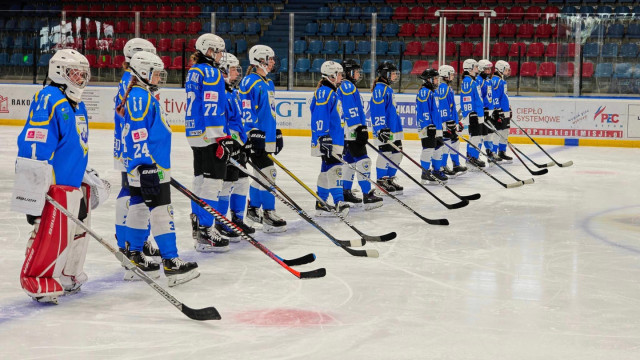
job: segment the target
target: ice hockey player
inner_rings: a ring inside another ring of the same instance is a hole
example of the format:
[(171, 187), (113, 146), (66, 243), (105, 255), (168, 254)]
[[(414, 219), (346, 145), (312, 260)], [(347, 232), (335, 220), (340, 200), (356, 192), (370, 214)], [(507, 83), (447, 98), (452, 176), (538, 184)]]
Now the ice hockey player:
[(349, 211), (349, 205), (343, 200), (342, 169), (340, 161), (332, 155), (342, 156), (344, 144), (344, 129), (342, 125), (342, 105), (336, 92), (343, 79), (343, 68), (339, 63), (332, 61), (325, 61), (320, 68), (322, 77), (318, 84), (310, 105), (312, 138), (311, 139), (311, 156), (322, 157), (321, 169), (317, 181), (317, 194), (326, 203), (330, 194), (336, 207), (329, 208), (316, 200), (316, 215), (321, 216), (333, 216), (333, 210), (345, 213)]
[[(226, 97), (227, 103), (225, 114), (227, 121), (224, 131), (237, 143), (234, 147), (235, 151), (232, 157), (242, 165), (246, 167), (248, 153), (244, 146), (247, 141), (247, 136), (242, 118), (242, 111), (237, 86), (242, 78), (242, 69), (238, 60), (233, 54), (227, 53), (223, 55), (219, 68), (225, 80)], [(243, 222), (247, 195), (249, 187), (249, 180), (247, 175), (234, 166), (228, 165), (222, 189), (218, 197), (218, 210), (225, 215), (230, 206), (231, 214), (230, 219), (246, 233), (251, 234), (256, 230)], [(240, 240), (239, 236), (222, 224), (216, 224), (216, 228), (223, 238), (236, 242)]]
[(495, 66), (495, 73), (491, 80), (493, 89), (494, 118), (496, 124), (496, 128), (502, 136), (495, 138), (493, 151), (498, 153), (498, 157), (506, 163), (511, 163), (513, 159), (510, 156), (506, 155), (507, 145), (506, 141), (501, 138), (508, 139), (511, 116), (511, 109), (508, 95), (506, 78), (510, 76), (511, 70), (509, 63), (500, 59)]
[(57, 296), (77, 292), (88, 278), (83, 269), (88, 243), (84, 230), (45, 201), (45, 195), (49, 195), (88, 226), (92, 197), (91, 189), (83, 181), (88, 160), (88, 117), (86, 108), (81, 99), (83, 91), (90, 79), (90, 68), (87, 58), (73, 49), (64, 49), (56, 52), (49, 61), (48, 77), (51, 83), (36, 93), (31, 103), (26, 124), (18, 137), (18, 155), (15, 168), (16, 173), (14, 190), (11, 206), (12, 210), (27, 214), (27, 220), (34, 228), (27, 245), (26, 256), (20, 275), (21, 286), (27, 294), (37, 301), (57, 303)]
[[(343, 108), (343, 118), (345, 125), (345, 146), (343, 159), (369, 178), (371, 173), (371, 160), (368, 156), (366, 146), (369, 136), (362, 99), (356, 85), (362, 77), (361, 67), (354, 59), (346, 59), (343, 64), (343, 68), (345, 76), (337, 92)], [(375, 195), (375, 191), (371, 189), (371, 184), (362, 175), (358, 174), (349, 166), (345, 165), (342, 170), (343, 176), (342, 180), (344, 201), (348, 203), (351, 207), (363, 205), (365, 210), (369, 210), (380, 207), (383, 203), (381, 198)], [(352, 189), (354, 177), (357, 179), (363, 195), (362, 199), (353, 194)]]
[[(122, 133), (124, 109), (124, 105), (123, 100), (131, 82), (131, 73), (129, 69), (129, 64), (133, 55), (139, 51), (146, 51), (155, 54), (156, 50), (152, 43), (147, 40), (139, 38), (133, 38), (126, 42), (123, 50), (125, 59), (123, 67), (124, 72), (118, 86), (118, 92), (115, 98), (114, 131), (114, 168), (121, 172), (121, 188), (116, 200), (116, 216), (115, 231), (117, 244), (121, 252), (128, 256), (127, 243), (127, 228), (125, 224), (129, 207), (130, 193), (127, 181), (127, 174), (122, 156), (123, 150), (123, 142)], [(150, 241), (145, 241), (143, 250), (144, 256), (160, 257), (159, 250), (153, 246)], [(149, 230), (144, 238), (148, 239)]]
[[(402, 154), (388, 144), (393, 142), (397, 147), (402, 148), (403, 130), (402, 122), (397, 112), (393, 92), (391, 85), (398, 80), (399, 74), (397, 67), (392, 62), (383, 62), (378, 67), (376, 71), (377, 77), (373, 85), (370, 103), (370, 108), (371, 120), (374, 134), (377, 138), (376, 144), (381, 152), (393, 161), (394, 163), (399, 165), (402, 159)], [(392, 194), (402, 194), (404, 188), (395, 181), (397, 168), (379, 155), (376, 162), (376, 176), (378, 184)]]
[[(485, 122), (494, 126), (493, 121), (493, 116), (494, 108), (492, 94), (492, 87), (491, 82), (493, 65), (489, 60), (483, 59), (478, 62), (479, 74), (477, 81), (480, 86), (484, 108), (484, 116)], [(493, 146), (494, 136), (496, 136), (491, 129), (484, 125), (482, 126), (483, 132), (485, 151), (487, 157), (494, 161), (502, 161), (493, 151)]]
[[(251, 150), (250, 159), (261, 171), (271, 177), (271, 181), (275, 182), (277, 173), (273, 161), (267, 156), (271, 154), (276, 155), (282, 150), (283, 140), (281, 131), (276, 128), (275, 97), (275, 85), (266, 76), (277, 69), (275, 54), (270, 47), (263, 45), (255, 45), (249, 51), (250, 66), (239, 87), (245, 129), (248, 133), (248, 146)], [(262, 223), (264, 232), (273, 233), (286, 231), (286, 222), (275, 213), (275, 197), (269, 191), (262, 189), (258, 183), (252, 181), (249, 191), (249, 200), (246, 218), (255, 223)], [(260, 176), (256, 170), (255, 175)], [(259, 212), (262, 207), (262, 214)]]
[(423, 82), (422, 87), (420, 88), (416, 97), (416, 104), (417, 122), (419, 131), (419, 135), (422, 144), (421, 163), (423, 170), (421, 178), (424, 184), (435, 184), (439, 180), (445, 183), (448, 179), (441, 169), (443, 166), (442, 159), (442, 155), (444, 151), (443, 130), (442, 121), (439, 109), (439, 102), (437, 93), (436, 93), (439, 82), (438, 72), (434, 69), (428, 68), (421, 73), (420, 78)]
[[(195, 63), (188, 72), (185, 87), (187, 95), (187, 103), (185, 119), (186, 136), (193, 153), (194, 179), (193, 185), (194, 193), (202, 199), (213, 208), (219, 211), (218, 206), (218, 197), (223, 185), (223, 180), (226, 174), (227, 160), (230, 153), (234, 151), (235, 143), (225, 132), (225, 126), (227, 122), (225, 111), (227, 105), (224, 79), (218, 67), (225, 52), (225, 44), (223, 39), (216, 35), (208, 33), (200, 36), (196, 41)], [(228, 251), (229, 240), (223, 238), (215, 228), (213, 216), (192, 201), (192, 212), (191, 216), (192, 234), (195, 238), (194, 247), (198, 252), (223, 252)]]
[(196, 262), (184, 262), (178, 256), (170, 190), (171, 170), (170, 160), (172, 135), (170, 126), (163, 117), (159, 102), (153, 95), (166, 80), (166, 73), (163, 62), (157, 55), (148, 52), (140, 51), (133, 55), (129, 66), (136, 83), (123, 100), (125, 104), (124, 127), (125, 150), (124, 155), (130, 189), (130, 208), (126, 222), (128, 228), (137, 230), (138, 236), (130, 237), (129, 260), (152, 277), (158, 277), (159, 264), (150, 262), (142, 253), (147, 226), (150, 222), (154, 238), (159, 247), (165, 274), (168, 279), (168, 285), (173, 286), (189, 281), (199, 276)]
[[(468, 124), (469, 134), (469, 142), (480, 149), (482, 145), (482, 140), (484, 116), (484, 105), (480, 88), (479, 83), (476, 79), (478, 71), (478, 63), (472, 59), (468, 59), (463, 62), (464, 77), (461, 85), (460, 96), (460, 102), (464, 121)], [(469, 144), (467, 144), (467, 155), (470, 161), (473, 166), (472, 170), (486, 167), (485, 162), (479, 159), (479, 151), (474, 148)]]
[[(438, 70), (440, 81), (437, 92), (438, 96), (440, 115), (443, 122), (443, 136), (445, 143), (449, 144), (453, 149), (458, 150), (460, 141), (458, 137), (458, 132), (462, 132), (464, 127), (458, 119), (458, 113), (455, 102), (455, 95), (450, 85), (453, 80), (455, 73), (455, 69), (449, 65), (442, 65)], [(446, 146), (444, 150), (442, 162), (444, 166), (443, 171), (449, 178), (456, 177), (467, 172), (466, 166), (461, 165), (458, 153)], [(447, 166), (448, 158), (450, 154), (453, 165), (452, 169)]]

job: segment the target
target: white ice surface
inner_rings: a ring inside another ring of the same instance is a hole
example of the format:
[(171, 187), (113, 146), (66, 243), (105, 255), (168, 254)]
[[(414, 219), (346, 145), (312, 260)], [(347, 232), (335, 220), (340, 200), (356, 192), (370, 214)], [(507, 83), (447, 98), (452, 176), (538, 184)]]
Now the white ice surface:
[[(59, 306), (49, 306), (32, 302), (19, 286), (19, 274), (30, 227), (21, 215), (7, 211), (11, 191), (18, 127), (0, 127), (0, 229), (0, 359), (173, 359), (638, 359), (640, 355), (640, 208), (638, 149), (545, 146), (560, 161), (574, 160), (575, 166), (563, 169), (553, 167), (534, 184), (507, 190), (479, 172), (450, 181), (450, 186), (461, 194), (480, 192), (483, 198), (460, 210), (447, 210), (402, 175), (398, 180), (406, 187), (402, 200), (429, 218), (449, 218), (451, 226), (429, 226), (387, 198), (384, 207), (370, 212), (354, 211), (349, 220), (363, 231), (374, 235), (396, 230), (398, 238), (388, 243), (368, 243), (366, 247), (380, 250), (380, 259), (353, 258), (278, 202), (278, 212), (290, 223), (288, 232), (276, 235), (258, 233), (255, 237), (280, 256), (290, 258), (314, 252), (318, 260), (300, 269), (327, 268), (326, 278), (300, 281), (248, 243), (233, 244), (226, 254), (199, 254), (193, 250), (188, 217), (190, 209), (187, 199), (173, 190), (179, 251), (184, 259), (197, 260), (202, 277), (169, 291), (190, 307), (216, 306), (224, 318), (219, 321), (202, 322), (190, 321), (143, 282), (126, 283), (121, 280), (123, 271), (113, 256), (91, 239), (85, 270), (91, 279), (77, 295), (61, 298)], [(90, 136), (90, 164), (113, 184), (114, 193), (106, 204), (93, 213), (93, 228), (105, 238), (113, 239), (114, 200), (119, 186), (119, 173), (112, 169), (112, 131), (92, 130)], [(309, 156), (308, 137), (287, 137), (279, 159), (309, 185), (314, 187), (320, 160)], [(173, 174), (180, 182), (191, 187), (191, 152), (182, 133), (173, 134)], [(309, 212), (315, 200), (280, 170), (278, 184)], [(320, 219), (320, 223), (342, 240), (358, 237), (335, 219)], [(539, 162), (549, 161), (534, 145), (517, 145)], [(419, 159), (419, 141), (405, 141), (407, 152)], [(515, 161), (507, 168), (523, 179), (531, 176)], [(442, 188), (429, 187), (449, 203), (456, 200)], [(420, 171), (406, 159), (402, 166), (417, 177)], [(506, 182), (509, 178), (495, 167), (489, 171)]]

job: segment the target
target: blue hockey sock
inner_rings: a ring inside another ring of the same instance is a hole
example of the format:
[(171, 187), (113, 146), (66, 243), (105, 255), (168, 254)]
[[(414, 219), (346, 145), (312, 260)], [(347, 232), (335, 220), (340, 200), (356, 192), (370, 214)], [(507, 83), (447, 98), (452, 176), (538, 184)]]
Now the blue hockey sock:
[(326, 202), (328, 199), (330, 193), (329, 189), (318, 186), (317, 189), (317, 193), (320, 198), (324, 201)]
[(268, 191), (266, 190), (262, 190), (260, 195), (261, 197), (263, 210), (275, 210), (275, 196)]
[(353, 181), (351, 180), (342, 180), (343, 189), (346, 190), (351, 190), (353, 185)]
[(507, 144), (504, 144), (500, 143), (499, 146), (499, 151), (503, 151), (503, 152), (507, 150)]
[(163, 259), (169, 259), (178, 257), (178, 253), (176, 245), (176, 238), (175, 233), (171, 232), (172, 233), (168, 233), (161, 235), (155, 236), (154, 238), (157, 244)]
[(376, 168), (376, 178), (379, 180), (387, 176), (388, 175), (388, 171), (387, 168)]
[(442, 160), (443, 166), (446, 166), (447, 164), (448, 159), (449, 155), (448, 153), (444, 153), (442, 156)]
[(493, 149), (493, 145), (492, 141), (489, 140), (487, 141), (488, 140), (484, 141), (484, 145), (486, 149), (492, 150)]
[(119, 248), (125, 248), (125, 242), (127, 238), (127, 227), (124, 225), (116, 225), (115, 228), (115, 232), (117, 240), (117, 244)]
[(475, 148), (470, 145), (467, 145), (467, 152), (470, 157), (477, 158), (479, 157), (479, 152)]
[(431, 163), (431, 162), (422, 161), (422, 159), (420, 162), (424, 171), (429, 170)]
[(397, 172), (397, 168), (391, 165), (390, 164), (387, 170), (387, 176), (389, 177), (393, 177), (395, 176)]
[(230, 209), (233, 214), (237, 217), (243, 220), (244, 216), (246, 201), (246, 195), (232, 194), (231, 193), (230, 200)]
[(459, 166), (460, 164), (459, 155), (456, 153), (452, 154), (450, 154), (452, 162), (453, 162), (454, 166)]
[(126, 240), (129, 244), (129, 250), (134, 251), (142, 251), (145, 240), (146, 241), (149, 231), (148, 229), (138, 229), (127, 227), (126, 230)]
[(358, 182), (363, 194), (368, 194), (371, 190), (371, 183), (366, 180), (359, 180)]
[(344, 201), (343, 190), (343, 188), (341, 187), (334, 187), (328, 190), (330, 192), (334, 202), (334, 204), (337, 204), (339, 200), (340, 201)]
[[(213, 225), (214, 219), (213, 215), (203, 210), (203, 211), (199, 217), (199, 225), (205, 227), (210, 227)], [(203, 200), (211, 207), (217, 210), (217, 201), (216, 201), (209, 199), (201, 199)]]
[(250, 206), (259, 208), (262, 204), (261, 195), (261, 193), (259, 189), (254, 187), (255, 186), (250, 186), (249, 193), (249, 202)]
[(227, 196), (220, 196), (218, 199), (217, 206), (216, 210), (217, 210), (223, 215), (226, 217), (227, 213), (229, 209), (230, 198)]

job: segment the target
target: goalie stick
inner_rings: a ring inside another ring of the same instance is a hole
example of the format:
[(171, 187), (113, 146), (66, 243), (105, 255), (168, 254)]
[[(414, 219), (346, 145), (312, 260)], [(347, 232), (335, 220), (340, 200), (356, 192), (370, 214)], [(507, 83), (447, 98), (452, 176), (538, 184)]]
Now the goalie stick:
[(301, 279), (325, 277), (326, 273), (325, 267), (305, 272), (300, 272), (292, 268), (292, 266), (305, 264), (315, 260), (315, 254), (309, 254), (299, 258), (288, 260), (282, 258), (274, 253), (262, 244), (249, 235), (245, 233), (236, 225), (210, 206), (204, 201), (178, 182), (173, 178), (171, 178), (170, 184), (187, 197), (193, 201), (209, 213), (243, 239), (247, 241), (260, 250), (279, 264), (284, 268), (295, 276)]
[(194, 320), (204, 321), (205, 320), (220, 320), (221, 316), (215, 307), (210, 307), (199, 309), (194, 309), (189, 307), (178, 300), (151, 278), (129, 260), (123, 253), (119, 251), (97, 234), (91, 229), (50, 196), (46, 195), (46, 200), (65, 215), (65, 216), (73, 221), (82, 228), (108, 250), (120, 261), (121, 265), (139, 277), (152, 288), (179, 310), (188, 317)]

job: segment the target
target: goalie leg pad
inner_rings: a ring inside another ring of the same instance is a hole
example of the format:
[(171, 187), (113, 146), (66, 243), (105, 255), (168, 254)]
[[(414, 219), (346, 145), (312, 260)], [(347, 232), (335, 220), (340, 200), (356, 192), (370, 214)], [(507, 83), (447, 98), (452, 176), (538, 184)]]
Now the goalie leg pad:
[[(60, 280), (66, 294), (74, 293), (79, 291), (81, 285), (87, 281), (88, 277), (83, 269), (89, 241), (86, 233), (82, 227), (76, 225), (76, 229), (74, 239), (69, 245), (67, 259)], [(86, 217), (83, 219), (83, 223), (89, 228), (91, 225), (91, 210), (90, 206), (92, 194), (89, 185), (82, 183), (82, 189), (85, 195), (83, 201), (87, 211)], [(81, 202), (81, 208), (83, 207)]]
[[(54, 298), (63, 294), (64, 289), (59, 281), (68, 257), (68, 246), (75, 236), (76, 226), (74, 222), (66, 217), (52, 205), (47, 202), (43, 210), (38, 230), (32, 245), (29, 249), (21, 271), (20, 278), (21, 286), (27, 294), (34, 298), (47, 297)], [(73, 187), (60, 185), (52, 185), (48, 193), (50, 196), (73, 214), (78, 214), (82, 193), (79, 189)]]

